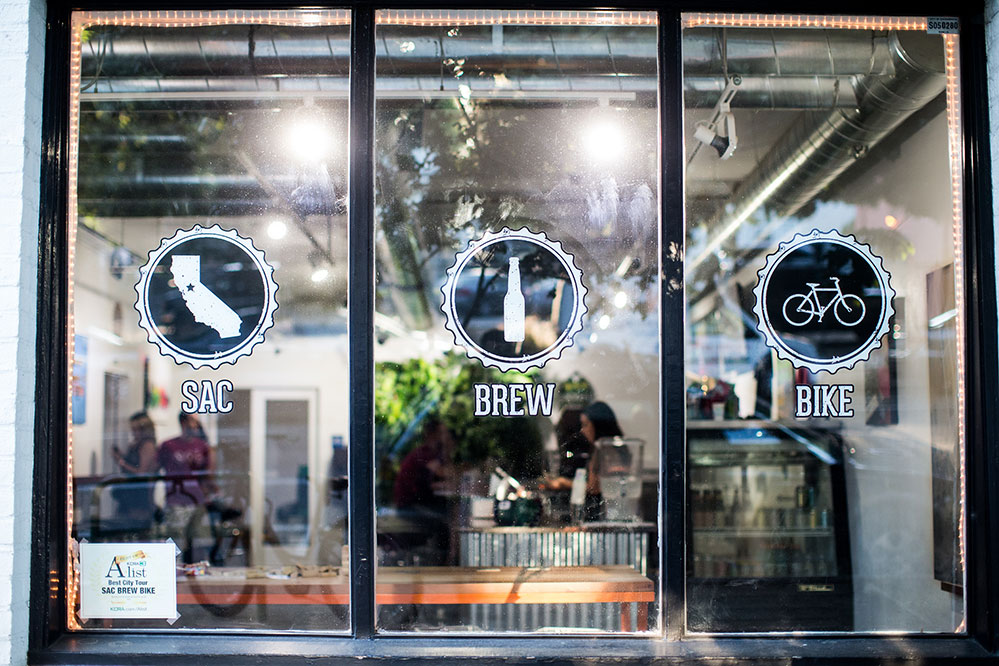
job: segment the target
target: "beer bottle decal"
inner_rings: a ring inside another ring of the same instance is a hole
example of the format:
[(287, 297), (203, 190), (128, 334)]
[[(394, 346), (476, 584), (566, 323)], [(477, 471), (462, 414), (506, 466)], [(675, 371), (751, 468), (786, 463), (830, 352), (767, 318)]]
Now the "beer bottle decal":
[(521, 289), (519, 262), (519, 257), (510, 257), (509, 262), (509, 268), (507, 290), (503, 303), (504, 319), (504, 341), (509, 342), (522, 342), (525, 338), (525, 301)]

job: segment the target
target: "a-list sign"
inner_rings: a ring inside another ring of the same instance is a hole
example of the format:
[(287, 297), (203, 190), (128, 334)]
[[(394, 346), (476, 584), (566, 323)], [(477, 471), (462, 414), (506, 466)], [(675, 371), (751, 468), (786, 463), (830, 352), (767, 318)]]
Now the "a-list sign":
[(172, 542), (160, 543), (81, 543), (80, 548), (81, 590), (81, 605), (80, 616), (85, 619), (96, 618), (161, 619), (173, 620), (177, 617), (176, 568), (176, 545)]

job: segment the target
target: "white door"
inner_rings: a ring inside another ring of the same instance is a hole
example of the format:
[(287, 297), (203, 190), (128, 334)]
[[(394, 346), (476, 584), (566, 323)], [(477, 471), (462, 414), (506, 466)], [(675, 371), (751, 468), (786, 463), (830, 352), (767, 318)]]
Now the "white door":
[(254, 565), (269, 565), (303, 563), (309, 549), (317, 514), (317, 435), (316, 390), (276, 389), (252, 390), (250, 439), (251, 457), (251, 540)]

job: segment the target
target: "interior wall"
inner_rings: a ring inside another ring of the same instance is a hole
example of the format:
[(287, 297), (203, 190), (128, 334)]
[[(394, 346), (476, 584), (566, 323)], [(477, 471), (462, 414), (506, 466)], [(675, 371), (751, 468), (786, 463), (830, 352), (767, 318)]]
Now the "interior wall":
[[(126, 377), (131, 390), (121, 405), (122, 421), (117, 425), (125, 443), (128, 436), (126, 417), (143, 408), (143, 358), (148, 352), (144, 336), (137, 324), (138, 316), (133, 306), (135, 301), (134, 280), (128, 275), (116, 280), (111, 271), (111, 243), (81, 228), (78, 235), (75, 270), (74, 307), (75, 335), (85, 339), (87, 351), (84, 358), (86, 371), (84, 386), (85, 413), (74, 415), (73, 439), (74, 451), (74, 475), (79, 476), (101, 475), (115, 471), (113, 461), (107, 459), (110, 445), (105, 446), (104, 419), (104, 377), (107, 372)], [(115, 324), (115, 305), (121, 313), (120, 326)]]
[[(854, 230), (884, 261), (898, 298), (904, 296), (904, 321), (897, 359), (898, 425), (875, 427), (866, 425), (863, 364), (835, 374), (835, 383), (853, 383), (855, 416), (845, 422), (844, 436), (847, 444), (846, 471), (855, 601), (855, 626), (858, 631), (902, 630), (953, 631), (961, 618), (962, 598), (944, 590), (933, 577), (933, 507), (931, 453), (930, 392), (927, 299), (927, 275), (953, 262), (954, 250), (949, 168), (947, 160), (947, 123), (942, 112), (893, 150), (878, 152), (878, 161), (842, 192), (842, 201), (857, 202)], [(892, 234), (885, 226), (885, 217), (890, 214), (901, 222)], [(825, 373), (817, 381), (832, 381)]]

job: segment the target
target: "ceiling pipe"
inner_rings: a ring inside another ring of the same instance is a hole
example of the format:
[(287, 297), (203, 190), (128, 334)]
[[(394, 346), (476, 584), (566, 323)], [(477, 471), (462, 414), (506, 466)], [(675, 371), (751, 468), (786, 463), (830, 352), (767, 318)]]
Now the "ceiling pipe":
[[(116, 28), (104, 34), (99, 28), (83, 47), (83, 76), (94, 76), (107, 40), (100, 74), (110, 77), (163, 74), (198, 76), (246, 75), (255, 68), (257, 75), (314, 75), (318, 71), (347, 71), (350, 44), (343, 27), (300, 28), (293, 32), (273, 26), (247, 26), (242, 31), (231, 27), (195, 28), (179, 31), (150, 28)], [(696, 28), (683, 31), (683, 69), (690, 76), (716, 76), (724, 74), (722, 52), (727, 55), (727, 74), (747, 76), (844, 76), (884, 71), (891, 62), (884, 33), (872, 32), (862, 40), (853, 31), (801, 29), (747, 29)], [(647, 71), (656, 51), (654, 32), (649, 30), (645, 39), (632, 33), (608, 34), (608, 39), (580, 39), (574, 31), (552, 29), (545, 38), (510, 38), (517, 33), (507, 29), (502, 39), (463, 37), (456, 39), (428, 35), (426, 30), (407, 33), (404, 27), (381, 28), (376, 50), (386, 74), (401, 74), (392, 67), (414, 69), (449, 58), (473, 59), (481, 66), (516, 69), (520, 66), (580, 69), (598, 59), (623, 74)]]
[[(269, 26), (247, 26), (242, 31), (231, 27), (193, 28), (181, 31), (146, 28), (114, 28), (105, 33), (98, 29), (83, 47), (82, 74), (84, 78), (131, 78), (256, 76), (311, 77), (321, 73), (345, 77), (349, 70), (349, 42), (346, 29), (334, 27), (288, 29)], [(517, 30), (507, 29), (497, 41), (487, 34), (477, 39), (464, 34), (459, 40), (429, 35), (426, 30), (408, 31), (403, 25), (381, 28), (377, 45), (379, 76), (420, 75), (450, 59), (461, 60), (468, 78), (473, 77), (472, 66), (509, 77), (542, 72), (585, 75), (595, 73), (655, 76), (656, 45), (653, 30), (645, 40), (633, 32), (609, 33), (607, 39), (580, 39), (574, 30), (550, 30), (547, 39), (517, 38)], [(794, 30), (695, 28), (683, 32), (683, 65), (686, 76), (715, 78), (736, 75), (747, 77), (843, 77), (887, 71), (891, 61), (885, 33), (873, 32), (861, 39), (853, 31), (798, 29)]]
[[(100, 84), (81, 94), (81, 101), (85, 103), (140, 101), (146, 102), (243, 100), (247, 101), (321, 99), (346, 99), (350, 90), (346, 78), (279, 78), (257, 79), (248, 77), (186, 78), (137, 78), (101, 80)], [(431, 77), (385, 77), (378, 78), (378, 94), (381, 99), (449, 98), (467, 94), (470, 99), (487, 99), (633, 101), (639, 93), (656, 94), (658, 80), (654, 77), (571, 77), (571, 90), (564, 78), (533, 76), (507, 79), (507, 87), (496, 87), (491, 78), (484, 80), (445, 79), (442, 86), (439, 79)], [(760, 76), (741, 78), (738, 95), (730, 102), (733, 108), (796, 110), (850, 108), (857, 104), (853, 88), (843, 77), (819, 76), (801, 76), (787, 77)], [(684, 79), (684, 102), (687, 109), (713, 108), (725, 86), (725, 78), (718, 76), (691, 76)]]

